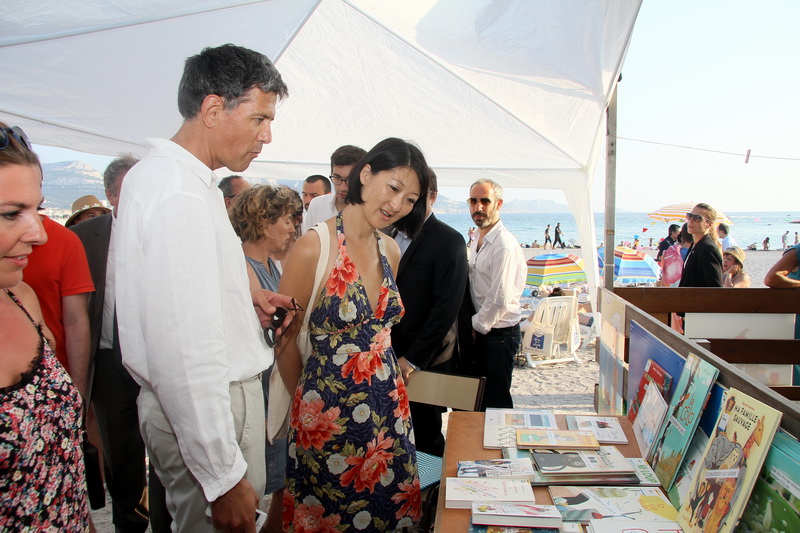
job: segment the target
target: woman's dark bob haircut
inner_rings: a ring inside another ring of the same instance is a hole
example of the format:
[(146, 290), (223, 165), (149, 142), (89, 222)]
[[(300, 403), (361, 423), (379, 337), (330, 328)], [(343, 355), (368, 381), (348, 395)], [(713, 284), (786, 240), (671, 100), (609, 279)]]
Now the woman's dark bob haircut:
[(415, 172), (420, 184), (420, 194), (410, 213), (396, 222), (394, 226), (403, 231), (412, 239), (417, 236), (425, 220), (429, 181), (428, 166), (420, 149), (415, 145), (398, 138), (387, 138), (377, 144), (359, 160), (353, 168), (348, 179), (348, 189), (346, 200), (347, 204), (360, 204), (364, 202), (361, 195), (362, 187), (360, 176), (362, 170), (366, 165), (370, 165), (371, 172), (376, 173), (402, 167), (408, 168)]

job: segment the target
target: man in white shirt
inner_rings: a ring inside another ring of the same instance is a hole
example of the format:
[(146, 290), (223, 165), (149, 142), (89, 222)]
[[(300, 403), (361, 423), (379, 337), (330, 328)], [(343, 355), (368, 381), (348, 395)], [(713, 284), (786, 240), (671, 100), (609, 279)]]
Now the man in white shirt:
[(311, 200), (304, 217), (302, 229), (304, 233), (316, 224), (333, 217), (345, 207), (348, 188), (348, 178), (354, 165), (365, 155), (366, 151), (358, 147), (350, 145), (344, 145), (335, 150), (331, 156), (331, 174), (330, 178), (334, 188), (334, 194), (322, 196)]
[(729, 226), (725, 223), (719, 223), (717, 230), (718, 236), (721, 241), (722, 250), (723, 252), (733, 247), (737, 247), (737, 243), (735, 239), (729, 235)]
[(472, 317), (472, 326), (475, 332), (475, 356), (479, 374), (487, 377), (482, 407), (514, 408), (510, 390), (515, 355), (520, 345), (520, 298), (524, 288), (527, 272), (526, 263), (518, 241), (504, 226), (500, 219), (500, 209), (503, 203), (501, 186), (490, 179), (479, 179), (471, 186), (468, 201), (472, 218), (478, 229), (478, 236), (471, 244), (468, 252), (470, 292), (476, 313)]
[(264, 450), (265, 432), (261, 374), (274, 360), (261, 328), (278, 305), (291, 307), (291, 299), (249, 289), (244, 253), (229, 220), (213, 169), (225, 167), (235, 172), (243, 172), (271, 139), (270, 127), (278, 100), (289, 93), (274, 65), (263, 54), (230, 44), (204, 50), (187, 60), (179, 88), (178, 108), (185, 120), (172, 139), (147, 139), (149, 154), (127, 174), (120, 199), (116, 233), (116, 302), (123, 363), (141, 388), (138, 400), (140, 427), (151, 462), (167, 490), (167, 500), (177, 531), (255, 531), (255, 511), (265, 488)]

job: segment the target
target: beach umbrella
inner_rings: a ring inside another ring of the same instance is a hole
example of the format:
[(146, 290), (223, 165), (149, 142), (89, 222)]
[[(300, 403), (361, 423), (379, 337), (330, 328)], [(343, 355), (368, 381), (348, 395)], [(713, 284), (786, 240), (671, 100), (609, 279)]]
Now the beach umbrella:
[(654, 283), (660, 278), (661, 272), (661, 267), (656, 263), (654, 259), (642, 251), (636, 250), (626, 247), (615, 247), (614, 279), (620, 283)]
[(571, 254), (559, 253), (552, 253), (537, 256), (532, 258), (527, 261), (528, 272), (526, 284), (536, 286), (547, 284), (575, 283), (588, 281), (584, 267), (584, 262), (582, 258)]
[[(690, 212), (698, 202), (683, 202), (665, 206), (647, 214), (648, 217), (654, 220), (662, 222), (681, 222), (685, 221), (686, 213)], [(718, 210), (717, 215), (716, 222), (723, 222), (729, 224), (733, 223), (725, 214)]]
[[(628, 247), (618, 246), (615, 248), (614, 269), (614, 280), (620, 283), (654, 283), (661, 277), (661, 267), (656, 263), (654, 259), (642, 251), (632, 249)], [(604, 247), (598, 248), (598, 264), (601, 274), (604, 264)]]

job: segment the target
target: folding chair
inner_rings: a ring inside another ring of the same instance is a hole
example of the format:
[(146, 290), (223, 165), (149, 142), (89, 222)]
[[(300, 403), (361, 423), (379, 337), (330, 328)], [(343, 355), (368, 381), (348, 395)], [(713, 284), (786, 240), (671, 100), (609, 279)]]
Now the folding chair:
[[(576, 295), (544, 298), (539, 304), (525, 328), (522, 341), (522, 348), (529, 366), (533, 368), (539, 365), (566, 362), (574, 362), (580, 364), (577, 351), (580, 340), (580, 334), (577, 311), (577, 299)], [(561, 344), (566, 344), (570, 357), (561, 357)], [(544, 355), (547, 359), (534, 361), (530, 355)]]
[[(412, 373), (406, 385), (407, 395), (410, 401), (467, 411), (476, 411), (480, 409), (484, 391), (486, 378), (482, 377), (463, 376), (429, 371), (418, 371)], [(417, 452), (417, 458), (421, 490), (428, 490), (423, 503), (423, 517), (420, 525), (421, 531), (427, 532), (430, 528), (433, 512), (437, 504), (442, 471), (442, 458), (421, 452)]]

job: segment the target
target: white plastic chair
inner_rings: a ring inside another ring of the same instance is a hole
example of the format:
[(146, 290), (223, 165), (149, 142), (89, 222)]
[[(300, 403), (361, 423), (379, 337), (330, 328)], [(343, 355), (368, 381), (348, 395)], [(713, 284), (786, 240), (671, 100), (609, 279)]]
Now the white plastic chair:
[[(539, 365), (566, 362), (581, 364), (576, 352), (580, 343), (580, 333), (577, 312), (577, 296), (565, 296), (544, 298), (535, 310), (534, 314), (526, 326), (522, 341), (523, 352), (528, 365), (533, 368)], [(564, 343), (569, 357), (559, 357), (562, 353), (561, 347)], [(543, 360), (533, 360), (532, 355), (546, 356)]]

